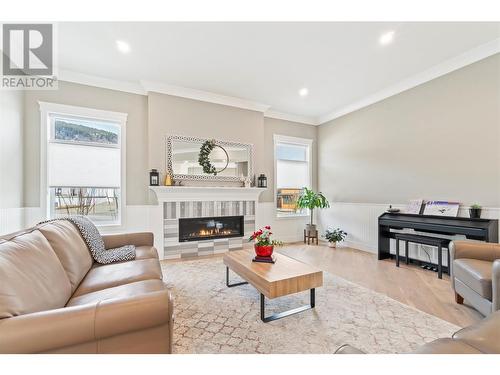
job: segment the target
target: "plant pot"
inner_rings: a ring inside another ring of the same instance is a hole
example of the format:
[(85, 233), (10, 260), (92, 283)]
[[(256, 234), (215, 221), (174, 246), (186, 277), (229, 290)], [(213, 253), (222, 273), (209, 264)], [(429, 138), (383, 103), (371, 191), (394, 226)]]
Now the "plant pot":
[(469, 210), (470, 218), (480, 218), (481, 214), (481, 208), (470, 208)]
[(308, 234), (311, 233), (315, 233), (316, 231), (316, 225), (314, 224), (306, 224), (306, 231)]
[(264, 257), (271, 257), (273, 253), (274, 246), (273, 245), (263, 246), (254, 245), (255, 252), (257, 256)]
[(328, 242), (328, 247), (332, 248), (336, 248), (337, 242), (333, 241), (332, 242)]

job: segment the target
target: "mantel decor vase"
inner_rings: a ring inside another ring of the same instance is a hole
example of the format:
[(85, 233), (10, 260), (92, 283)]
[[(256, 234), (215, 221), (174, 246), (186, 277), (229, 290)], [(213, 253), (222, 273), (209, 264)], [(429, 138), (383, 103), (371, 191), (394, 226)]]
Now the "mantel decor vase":
[(264, 246), (260, 245), (254, 245), (255, 252), (257, 256), (262, 257), (271, 257), (273, 253), (274, 247), (273, 245), (268, 245)]

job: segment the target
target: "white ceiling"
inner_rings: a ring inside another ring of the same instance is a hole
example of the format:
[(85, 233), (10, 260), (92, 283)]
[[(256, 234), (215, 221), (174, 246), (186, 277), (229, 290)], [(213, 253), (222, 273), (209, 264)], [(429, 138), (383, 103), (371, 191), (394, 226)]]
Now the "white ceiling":
[[(60, 23), (58, 27), (58, 52), (60, 69), (135, 84), (145, 81), (194, 89), (266, 104), (272, 110), (317, 119), (328, 117), (331, 113), (339, 113), (368, 97), (487, 43), (500, 38), (500, 23), (256, 23)], [(382, 47), (378, 42), (380, 35), (390, 30), (396, 31), (393, 43)], [(115, 47), (115, 40), (124, 40), (130, 44), (131, 52), (123, 55)], [(305, 98), (298, 96), (298, 90), (303, 87), (309, 88), (309, 95)]]

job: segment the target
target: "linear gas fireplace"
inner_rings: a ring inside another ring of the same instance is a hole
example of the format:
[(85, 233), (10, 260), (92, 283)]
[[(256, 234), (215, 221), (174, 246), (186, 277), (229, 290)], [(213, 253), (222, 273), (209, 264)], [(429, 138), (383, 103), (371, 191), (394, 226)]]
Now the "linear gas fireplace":
[(179, 242), (196, 241), (211, 239), (239, 237), (244, 236), (244, 216), (222, 216), (220, 217), (183, 218), (179, 218)]

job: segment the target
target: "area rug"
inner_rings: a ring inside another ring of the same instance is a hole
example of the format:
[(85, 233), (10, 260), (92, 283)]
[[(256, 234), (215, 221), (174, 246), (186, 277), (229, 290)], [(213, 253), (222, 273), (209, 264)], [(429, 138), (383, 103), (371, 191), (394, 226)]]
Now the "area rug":
[[(349, 344), (368, 353), (401, 353), (410, 352), (422, 344), (443, 337), (447, 337), (460, 328), (438, 318), (405, 305), (386, 296), (347, 281), (337, 276), (324, 272), (324, 285), (316, 290), (316, 308), (264, 324), (260, 319), (260, 294), (250, 285), (227, 288), (225, 284), (225, 268), (221, 258), (171, 263), (162, 263), (164, 278), (174, 296), (174, 353), (332, 353), (343, 344)], [(309, 293), (305, 292), (272, 300), (266, 299), (266, 313), (279, 312), (307, 304), (309, 300)], [(238, 276), (231, 272), (231, 282), (238, 282)]]

